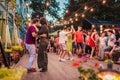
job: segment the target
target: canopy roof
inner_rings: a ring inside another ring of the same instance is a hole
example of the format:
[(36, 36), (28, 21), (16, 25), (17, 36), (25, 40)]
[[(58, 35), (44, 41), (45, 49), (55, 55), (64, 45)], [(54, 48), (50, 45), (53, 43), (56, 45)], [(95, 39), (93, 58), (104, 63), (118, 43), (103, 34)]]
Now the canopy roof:
[(101, 20), (91, 19), (84, 19), (91, 24), (97, 24), (95, 25), (104, 24), (114, 24), (110, 21)]

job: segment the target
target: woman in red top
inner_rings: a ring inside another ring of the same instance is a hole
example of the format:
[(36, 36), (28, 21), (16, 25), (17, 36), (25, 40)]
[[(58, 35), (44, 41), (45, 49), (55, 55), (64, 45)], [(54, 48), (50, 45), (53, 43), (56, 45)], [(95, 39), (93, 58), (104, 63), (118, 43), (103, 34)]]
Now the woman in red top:
[(95, 28), (94, 27), (91, 31), (91, 35), (89, 40), (90, 40), (89, 44), (92, 49), (91, 53), (90, 58), (92, 58), (94, 53), (95, 49), (96, 37), (95, 39), (96, 33), (97, 33)]

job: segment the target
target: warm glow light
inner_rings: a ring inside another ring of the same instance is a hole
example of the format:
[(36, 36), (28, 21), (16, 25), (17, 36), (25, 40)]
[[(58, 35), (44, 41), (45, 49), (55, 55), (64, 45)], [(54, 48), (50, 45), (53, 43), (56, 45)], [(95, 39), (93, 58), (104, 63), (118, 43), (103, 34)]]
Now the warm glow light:
[(103, 28), (103, 25), (100, 25), (100, 28)]
[(94, 10), (95, 9), (91, 8), (90, 11), (93, 12)]
[(95, 28), (95, 25), (92, 25), (92, 28)]
[(102, 3), (105, 4), (106, 2), (106, 0), (103, 0)]
[(65, 17), (62, 17), (62, 21), (64, 18)]
[(85, 17), (84, 13), (83, 15), (82, 13), (82, 17)]
[(70, 22), (73, 23), (73, 21)]
[(49, 6), (51, 4), (48, 2), (46, 2), (46, 6)]
[(52, 28), (55, 26), (50, 26)]
[(100, 33), (104, 32), (102, 31), (101, 29)]
[(85, 10), (89, 8), (87, 7), (86, 5), (84, 8)]
[(76, 17), (79, 15), (76, 13), (75, 16)]
[(70, 18), (70, 21), (72, 21), (72, 18)]
[(75, 21), (78, 21), (78, 18), (76, 18)]
[(66, 10), (66, 14), (67, 13), (70, 11)]
[(29, 5), (29, 3), (27, 1), (25, 5), (28, 7)]

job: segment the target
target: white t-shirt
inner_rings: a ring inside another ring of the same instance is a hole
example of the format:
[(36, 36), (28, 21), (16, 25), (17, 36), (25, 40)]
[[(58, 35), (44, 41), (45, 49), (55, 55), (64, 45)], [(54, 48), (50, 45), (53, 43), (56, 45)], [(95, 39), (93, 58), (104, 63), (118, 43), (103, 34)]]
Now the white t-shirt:
[[(114, 44), (116, 41), (116, 37), (113, 33), (110, 37), (109, 35), (108, 46), (114, 46)], [(110, 40), (112, 37), (113, 40), (112, 41)]]
[(68, 32), (64, 31), (61, 31), (59, 34), (59, 43), (62, 44), (60, 43), (65, 43), (67, 40), (67, 36)]
[(120, 47), (118, 47), (114, 50), (118, 50), (119, 53), (120, 51)]
[(108, 39), (105, 37), (100, 37), (99, 40), (101, 45), (105, 45), (106, 47), (106, 42), (104, 42)]

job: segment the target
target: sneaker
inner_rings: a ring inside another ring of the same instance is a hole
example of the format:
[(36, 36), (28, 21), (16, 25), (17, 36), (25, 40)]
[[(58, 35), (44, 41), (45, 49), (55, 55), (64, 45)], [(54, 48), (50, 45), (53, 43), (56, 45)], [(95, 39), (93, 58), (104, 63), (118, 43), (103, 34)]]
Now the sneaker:
[(61, 62), (65, 62), (67, 60), (64, 59), (60, 59)]
[(32, 72), (36, 72), (36, 69), (35, 68), (32, 68), (27, 70), (29, 72), (27, 73)]
[(71, 61), (75, 60), (73, 59), (75, 58), (70, 58)]
[(70, 60), (70, 58), (66, 58), (66, 60)]

